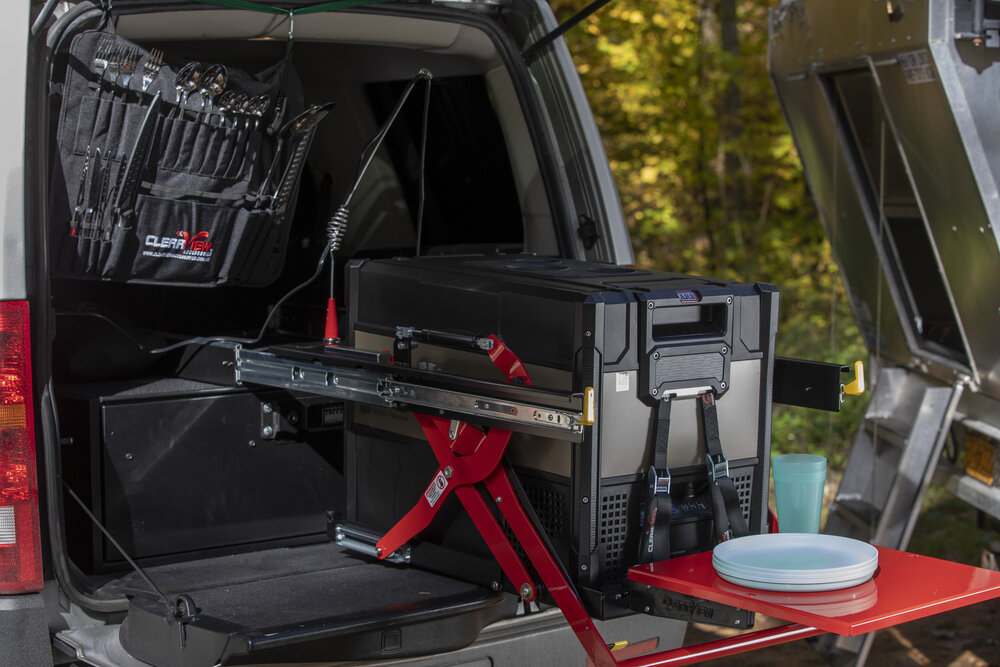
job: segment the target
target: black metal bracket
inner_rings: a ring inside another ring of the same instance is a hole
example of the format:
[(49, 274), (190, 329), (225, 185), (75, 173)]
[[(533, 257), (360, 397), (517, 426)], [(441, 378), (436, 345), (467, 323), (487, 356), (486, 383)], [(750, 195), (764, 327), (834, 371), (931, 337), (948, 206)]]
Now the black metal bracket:
[[(970, 41), (976, 46), (983, 46), (993, 48), (1000, 46), (1000, 22), (996, 17), (996, 11), (992, 11), (993, 16), (987, 19), (987, 0), (971, 0), (966, 11), (971, 11), (971, 16), (964, 13), (963, 9), (956, 5), (955, 14), (955, 24), (956, 30), (955, 39), (961, 41)], [(989, 9), (993, 9), (995, 3), (991, 2)]]
[(178, 628), (179, 648), (183, 650), (186, 649), (186, 625), (197, 619), (198, 609), (193, 599), (190, 595), (182, 593), (178, 595), (174, 604), (170, 607), (166, 618), (167, 622), (171, 624), (176, 623)]
[(304, 417), (299, 404), (288, 402), (284, 404), (270, 401), (263, 401), (260, 407), (261, 422), (260, 431), (260, 437), (265, 440), (274, 440), (279, 438), (279, 434), (297, 434), (302, 430)]
[(585, 249), (590, 250), (595, 246), (600, 237), (596, 221), (586, 214), (579, 215), (579, 222), (577, 231)]
[(842, 375), (851, 372), (850, 366), (820, 362), (776, 357), (774, 364), (772, 400), (776, 403), (835, 412), (839, 412), (842, 400)]
[(632, 610), (659, 617), (744, 629), (752, 628), (756, 619), (753, 612), (704, 599), (629, 581), (626, 585), (630, 593), (629, 603)]
[(411, 352), (413, 348), (417, 347), (419, 343), (411, 338), (406, 338), (397, 336), (394, 341), (393, 352), (393, 362), (398, 365), (405, 366), (410, 366), (412, 357)]

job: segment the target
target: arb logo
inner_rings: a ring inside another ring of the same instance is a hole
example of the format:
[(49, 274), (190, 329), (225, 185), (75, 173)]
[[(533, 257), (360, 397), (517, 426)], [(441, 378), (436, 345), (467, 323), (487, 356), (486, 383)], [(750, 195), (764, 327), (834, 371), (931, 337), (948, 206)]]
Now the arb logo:
[(681, 292), (677, 292), (677, 296), (680, 302), (685, 303), (692, 303), (700, 301), (700, 297), (696, 292), (690, 291), (685, 291)]

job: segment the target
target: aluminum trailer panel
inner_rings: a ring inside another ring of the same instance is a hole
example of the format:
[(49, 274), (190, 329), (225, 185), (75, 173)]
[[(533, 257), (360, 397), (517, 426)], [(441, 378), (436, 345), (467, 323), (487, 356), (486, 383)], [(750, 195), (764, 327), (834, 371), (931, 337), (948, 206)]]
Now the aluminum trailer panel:
[[(866, 345), (881, 367), (899, 366), (936, 384), (966, 386), (956, 412), (955, 441), (964, 446), (969, 432), (990, 443), (992, 461), (981, 478), (996, 486), (1000, 420), (1000, 352), (996, 334), (1000, 319), (1000, 236), (1000, 116), (995, 112), (1000, 84), (1000, 3), (990, 0), (912, 0), (875, 3), (864, 0), (800, 0), (771, 8), (769, 68), (824, 226), (840, 266), (849, 297)], [(982, 485), (983, 496), (972, 503), (985, 511), (997, 505), (997, 488)]]

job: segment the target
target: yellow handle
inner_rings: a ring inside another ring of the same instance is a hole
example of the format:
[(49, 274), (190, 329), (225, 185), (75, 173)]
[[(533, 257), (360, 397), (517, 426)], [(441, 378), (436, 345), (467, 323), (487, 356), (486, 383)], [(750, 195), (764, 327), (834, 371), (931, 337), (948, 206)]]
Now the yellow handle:
[(593, 426), (596, 420), (596, 415), (595, 392), (593, 387), (585, 387), (584, 392), (583, 409), (580, 424), (587, 426)]
[(865, 391), (864, 367), (862, 361), (856, 361), (854, 365), (855, 371), (855, 380), (844, 386), (843, 390), (845, 394), (853, 396), (861, 396)]
[(611, 643), (607, 644), (608, 649), (613, 652), (618, 651), (625, 648), (629, 645), (629, 641), (621, 640)]

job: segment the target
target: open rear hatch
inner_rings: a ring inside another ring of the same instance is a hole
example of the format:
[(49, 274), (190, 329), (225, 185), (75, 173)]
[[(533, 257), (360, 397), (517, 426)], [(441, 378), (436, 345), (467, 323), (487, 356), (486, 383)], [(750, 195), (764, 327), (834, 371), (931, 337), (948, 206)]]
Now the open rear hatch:
[[(499, 569), (491, 563), (489, 575), (447, 576), (349, 554), (332, 541), (332, 524), (357, 513), (358, 494), (343, 457), (344, 402), (280, 390), (238, 385), (231, 355), (203, 345), (207, 335), (257, 343), (321, 340), (328, 296), (345, 304), (339, 279), (302, 285), (326, 253), (330, 219), (346, 196), (363, 152), (423, 66), (433, 70), (435, 89), (425, 112), (422, 88), (404, 108), (353, 199), (350, 228), (337, 240), (334, 276), (351, 257), (411, 254), (417, 244), (432, 252), (512, 251), (560, 252), (532, 138), (521, 108), (525, 74), (507, 72), (514, 51), (487, 15), (411, 6), (376, 12), (319, 14), (297, 21), (295, 48), (261, 35), (288, 33), (271, 14), (199, 8), (186, 12), (145, 14), (155, 3), (123, 2), (110, 23), (84, 4), (65, 15), (49, 35), (49, 153), (39, 265), (48, 267), (43, 316), (53, 334), (35, 349), (51, 351), (47, 412), (49, 466), (63, 474), (51, 478), (54, 565), (62, 590), (91, 618), (120, 628), (120, 644), (134, 658), (159, 666), (396, 658), (449, 651), (471, 644), (485, 625), (515, 615), (517, 598), (501, 591)], [(186, 64), (226, 64), (220, 88), (183, 81)], [(62, 644), (80, 651), (99, 631), (71, 625), (61, 633)], [(425, 182), (415, 162), (428, 121), (434, 138)], [(426, 202), (427, 225), (415, 223)]]

